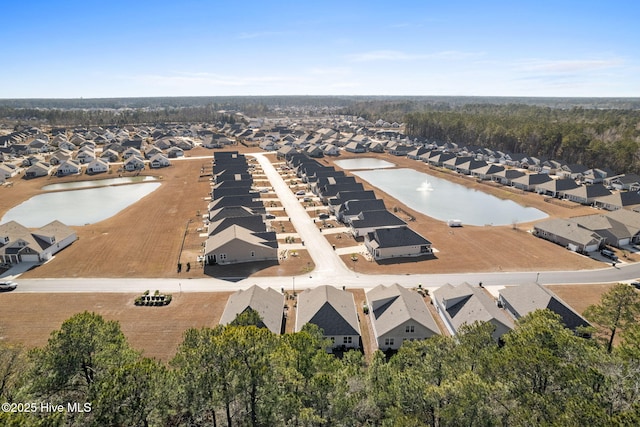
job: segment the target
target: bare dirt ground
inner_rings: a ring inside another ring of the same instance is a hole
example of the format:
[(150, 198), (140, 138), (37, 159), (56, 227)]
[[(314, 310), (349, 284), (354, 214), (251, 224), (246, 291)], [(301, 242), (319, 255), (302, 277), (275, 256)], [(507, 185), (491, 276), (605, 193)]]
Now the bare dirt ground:
[[(395, 272), (400, 274), (421, 273), (445, 273), (467, 271), (494, 271), (583, 269), (602, 268), (602, 264), (587, 257), (577, 255), (559, 246), (533, 236), (528, 232), (532, 227), (532, 223), (519, 224), (515, 229), (512, 225), (506, 226), (466, 226), (458, 228), (448, 227), (444, 222), (433, 219), (410, 208), (388, 194), (355, 177), (367, 189), (374, 190), (378, 198), (384, 199), (387, 209), (392, 211), (397, 208), (396, 215), (407, 221), (411, 228), (431, 241), (436, 251), (433, 257), (417, 260), (404, 260), (397, 262), (369, 262), (365, 269), (372, 274), (386, 274)], [(399, 167), (413, 168), (419, 171), (456, 182), (471, 188), (475, 188), (504, 199), (511, 199), (523, 205), (538, 208), (552, 217), (566, 217), (589, 214), (597, 212), (587, 207), (572, 204), (572, 208), (544, 202), (544, 197), (531, 193), (521, 193), (483, 183), (479, 183), (467, 177), (430, 168), (422, 162), (385, 154), (367, 153), (365, 156), (383, 159), (394, 163)], [(335, 159), (324, 158), (321, 162), (339, 167), (333, 163)], [(340, 156), (340, 159), (361, 156), (348, 153)], [(354, 263), (346, 263), (352, 269)]]
[(183, 339), (184, 332), (190, 328), (212, 327), (218, 324), (230, 292), (220, 293), (174, 294), (172, 301), (167, 307), (140, 307), (133, 305), (137, 294), (35, 294), (5, 293), (0, 295), (2, 307), (0, 311), (0, 340), (6, 339), (29, 348), (45, 346), (52, 331), (59, 329), (63, 321), (78, 313), (85, 311), (98, 313), (108, 320), (115, 320), (119, 322), (122, 330), (131, 345), (145, 356), (167, 361), (173, 357)]
[(591, 284), (589, 285), (551, 285), (545, 286), (572, 307), (577, 312), (582, 314), (589, 305), (599, 304), (601, 295), (611, 289), (615, 284)]

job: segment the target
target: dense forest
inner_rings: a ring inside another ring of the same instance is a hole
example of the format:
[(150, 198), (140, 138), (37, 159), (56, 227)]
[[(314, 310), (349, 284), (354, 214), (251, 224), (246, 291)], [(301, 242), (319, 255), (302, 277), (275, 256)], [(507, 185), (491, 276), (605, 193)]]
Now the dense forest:
[[(439, 336), (422, 341), (405, 342), (397, 353), (389, 356), (378, 351), (367, 361), (360, 352), (350, 351), (339, 357), (327, 353), (321, 330), (311, 325), (294, 334), (277, 335), (255, 326), (260, 319), (254, 311), (244, 312), (231, 325), (187, 330), (174, 358), (168, 364), (144, 357), (129, 346), (118, 323), (87, 312), (74, 315), (53, 332), (46, 346), (28, 351), (0, 343), (0, 424), (7, 426), (419, 426), (525, 426), (537, 425), (589, 426), (640, 425), (640, 326), (636, 321), (640, 312), (640, 295), (629, 285), (619, 284), (603, 295), (601, 302), (588, 308), (586, 314), (597, 327), (593, 339), (580, 338), (561, 325), (559, 317), (547, 310), (537, 311), (517, 321), (517, 327), (496, 344), (489, 322), (467, 326), (456, 338)], [(622, 331), (618, 346), (610, 345)]]
[(406, 134), (412, 137), (421, 137), (436, 141), (456, 143), (462, 145), (480, 146), (506, 152), (519, 153), (572, 163), (579, 163), (591, 167), (608, 168), (616, 172), (640, 172), (640, 110), (611, 109), (607, 110), (572, 108), (567, 110), (544, 107), (519, 105), (469, 105), (453, 111), (434, 111), (410, 113), (405, 116)]

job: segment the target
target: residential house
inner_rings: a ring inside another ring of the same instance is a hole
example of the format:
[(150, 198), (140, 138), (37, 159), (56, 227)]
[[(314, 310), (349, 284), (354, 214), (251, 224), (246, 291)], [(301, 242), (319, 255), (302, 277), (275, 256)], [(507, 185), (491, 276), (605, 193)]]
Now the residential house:
[(508, 286), (498, 291), (499, 295), (498, 302), (506, 311), (516, 319), (520, 319), (533, 311), (547, 309), (560, 316), (563, 324), (569, 329), (579, 332), (580, 328), (591, 327), (590, 323), (565, 302), (552, 292), (546, 288), (536, 283), (528, 283), (518, 286)]
[(596, 203), (596, 199), (606, 196), (610, 195), (612, 193), (602, 184), (596, 184), (592, 185), (586, 185), (570, 190), (564, 191), (564, 198), (581, 204), (588, 205), (592, 205)]
[(61, 250), (73, 243), (77, 238), (76, 233), (69, 227), (58, 221), (54, 221), (40, 228), (34, 230), (30, 230), (15, 221), (10, 221), (0, 226), (0, 263), (5, 263), (14, 265), (23, 262), (43, 262), (48, 260)]
[(47, 163), (43, 162), (39, 162), (26, 169), (24, 177), (28, 179), (46, 176), (50, 175), (52, 171), (52, 167)]
[(627, 209), (631, 209), (640, 208), (640, 193), (633, 191), (619, 191), (606, 196), (595, 198), (595, 206), (601, 208), (612, 211), (624, 208)]
[(205, 242), (205, 255), (208, 264), (212, 265), (216, 264), (223, 265), (262, 261), (278, 261), (278, 245), (275, 232), (255, 232), (236, 225), (232, 225), (224, 230), (208, 238)]
[(245, 290), (238, 290), (229, 297), (219, 323), (223, 325), (231, 324), (235, 320), (237, 316), (249, 310), (253, 310), (259, 315), (261, 320), (257, 327), (265, 328), (275, 334), (280, 334), (284, 333), (284, 295), (281, 293), (271, 288), (264, 289), (256, 285), (254, 285)]
[(513, 180), (518, 179), (526, 175), (525, 173), (519, 170), (513, 169), (506, 169), (497, 172), (492, 175), (492, 181), (498, 182), (504, 185), (508, 186), (512, 185)]
[(576, 164), (565, 164), (556, 172), (558, 176), (566, 178), (570, 178), (576, 180), (582, 181), (585, 173), (590, 169), (584, 165)]
[(431, 242), (419, 234), (407, 227), (403, 226), (394, 228), (381, 228), (367, 234), (364, 242), (365, 246), (375, 260), (392, 258), (415, 257), (432, 254)]
[(184, 157), (184, 149), (180, 147), (176, 146), (172, 147), (167, 150), (167, 155), (169, 158), (173, 158)]
[(99, 158), (108, 163), (118, 162), (119, 158), (120, 157), (118, 152), (112, 149), (107, 149), (102, 152)]
[(471, 175), (482, 180), (491, 180), (494, 174), (505, 171), (505, 167), (500, 165), (492, 164), (488, 164), (488, 165), (475, 169), (471, 171)]
[(122, 155), (123, 159), (127, 160), (132, 157), (136, 157), (141, 160), (143, 159), (143, 156), (140, 150), (134, 147), (130, 147), (126, 149), (125, 150)]
[(92, 174), (103, 173), (108, 172), (109, 168), (109, 164), (105, 161), (101, 159), (94, 159), (94, 160), (90, 162), (87, 166), (87, 172), (88, 174)]
[(19, 173), (20, 169), (16, 166), (8, 163), (0, 163), (0, 177), (2, 177), (5, 179), (10, 179), (10, 178), (15, 176)]
[(159, 153), (150, 158), (149, 162), (149, 166), (152, 168), (158, 168), (167, 167), (171, 165), (171, 163), (169, 159), (161, 153)]
[(323, 332), (324, 337), (331, 340), (332, 346), (331, 350), (339, 348), (351, 349), (360, 348), (361, 334), (354, 298), (352, 293), (331, 286), (323, 285), (315, 288), (307, 289), (298, 294), (298, 298), (295, 328), (296, 333), (300, 331), (306, 323), (316, 324)]
[(344, 150), (351, 153), (364, 153), (368, 150), (364, 144), (356, 142), (357, 141), (352, 141), (345, 145)]
[(604, 183), (612, 187), (617, 190), (622, 190), (633, 191), (635, 192), (640, 191), (640, 176), (635, 174), (624, 174), (609, 178), (605, 179)]
[(58, 165), (72, 158), (72, 152), (62, 149), (60, 149), (53, 153), (49, 159), (49, 163), (52, 165)]
[(59, 165), (56, 170), (56, 175), (63, 176), (79, 174), (81, 170), (81, 165), (77, 161), (73, 160), (67, 160)]
[(576, 183), (576, 181), (570, 178), (562, 178), (558, 179), (552, 179), (536, 186), (535, 191), (539, 194), (547, 195), (551, 197), (555, 197), (562, 198), (566, 191), (575, 189), (579, 187), (580, 185)]
[(94, 151), (90, 149), (86, 148), (88, 149), (81, 149), (76, 156), (76, 161), (80, 164), (85, 164), (95, 160), (96, 156)]
[(534, 173), (532, 174), (526, 174), (518, 178), (511, 180), (511, 185), (515, 187), (524, 191), (535, 191), (536, 187), (544, 183), (553, 180), (549, 175), (541, 173)]
[(538, 223), (534, 225), (534, 235), (557, 244), (575, 252), (586, 253), (597, 251), (605, 244), (605, 239), (597, 233), (579, 226), (576, 222), (564, 219), (550, 219)]
[(447, 283), (433, 292), (433, 303), (449, 332), (455, 336), (464, 325), (471, 326), (477, 322), (487, 322), (493, 325), (494, 329), (492, 336), (496, 341), (500, 341), (500, 337), (514, 328), (514, 322), (504, 311), (497, 307), (494, 301), (483, 288), (471, 286), (468, 282), (464, 282), (456, 287)]
[(144, 169), (145, 165), (143, 160), (139, 157), (135, 155), (130, 155), (124, 162), (124, 169), (127, 171), (133, 171), (140, 170)]
[(349, 219), (349, 224), (352, 235), (357, 238), (357, 237), (364, 236), (375, 231), (376, 229), (401, 227), (406, 226), (406, 222), (387, 210), (368, 210), (366, 211), (362, 211), (357, 215)]
[(363, 211), (386, 210), (385, 202), (381, 199), (374, 199), (348, 200), (337, 207), (335, 214), (338, 221), (345, 223), (347, 223), (352, 219), (358, 216)]
[(397, 350), (404, 341), (424, 340), (441, 333), (424, 300), (420, 294), (411, 291), (397, 284), (388, 286), (380, 285), (366, 293), (367, 304), (369, 308), (372, 327), (378, 348), (383, 351), (388, 349)]
[(569, 220), (576, 223), (581, 227), (596, 233), (605, 239), (605, 243), (617, 247), (621, 247), (630, 244), (633, 237), (639, 233), (640, 229), (626, 225), (607, 215), (598, 214), (590, 215), (569, 218)]
[[(624, 224), (632, 230), (640, 230), (640, 213), (633, 210), (620, 209), (611, 212), (607, 212), (607, 216), (612, 219)], [(631, 244), (636, 244), (640, 243), (640, 233), (636, 233), (631, 239)]]

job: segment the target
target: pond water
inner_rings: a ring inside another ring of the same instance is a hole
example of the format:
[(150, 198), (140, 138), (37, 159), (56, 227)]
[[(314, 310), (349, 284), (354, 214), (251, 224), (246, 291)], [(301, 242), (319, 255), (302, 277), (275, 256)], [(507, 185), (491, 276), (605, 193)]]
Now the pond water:
[(134, 177), (124, 177), (94, 180), (62, 183), (46, 185), (41, 189), (45, 191), (64, 190), (78, 189), (92, 187), (99, 187), (123, 184), (138, 183), (157, 180), (157, 178), (152, 176), (138, 176)]
[(110, 217), (154, 191), (162, 184), (158, 183), (146, 183), (117, 186), (110, 186), (79, 190), (57, 192), (41, 194), (33, 197), (8, 211), (1, 219), (0, 223), (5, 223), (14, 220), (26, 227), (31, 228), (41, 227), (54, 220), (58, 220), (67, 225), (80, 226), (101, 221)]
[(396, 198), (409, 207), (441, 221), (453, 219), (461, 220), (463, 225), (506, 225), (531, 221), (542, 219), (548, 216), (538, 209), (522, 206), (510, 200), (504, 200), (480, 191), (475, 190), (410, 169), (401, 168), (390, 170), (357, 171), (352, 173)]
[(342, 168), (347, 170), (366, 169), (378, 169), (391, 168), (396, 166), (395, 164), (387, 161), (375, 158), (367, 157), (360, 158), (355, 158), (351, 159), (339, 160), (335, 161), (335, 164)]

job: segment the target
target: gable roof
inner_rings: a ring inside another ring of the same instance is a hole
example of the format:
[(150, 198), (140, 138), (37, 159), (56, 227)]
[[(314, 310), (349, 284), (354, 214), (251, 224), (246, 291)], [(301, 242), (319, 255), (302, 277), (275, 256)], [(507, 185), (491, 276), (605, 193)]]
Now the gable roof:
[(435, 334), (440, 334), (439, 328), (430, 313), (426, 304), (423, 299), (418, 293), (409, 291), (409, 290), (397, 284), (388, 286), (380, 285), (367, 292), (367, 299), (370, 303), (371, 307), (372, 318), (375, 324), (375, 329), (379, 337), (383, 335), (406, 322), (411, 320), (423, 326)]
[(240, 290), (231, 295), (228, 300), (220, 320), (219, 324), (229, 324), (233, 322), (238, 315), (249, 309), (256, 311), (262, 319), (263, 326), (276, 334), (280, 334), (282, 330), (283, 311), (284, 303), (284, 295), (271, 288), (264, 289), (256, 285), (244, 290)]
[(553, 293), (546, 288), (536, 283), (529, 283), (518, 286), (508, 286), (498, 291), (501, 297), (515, 312), (517, 318), (522, 317), (538, 309), (548, 309), (561, 316), (563, 322), (567, 328), (572, 329), (582, 326), (591, 326), (588, 322), (567, 304)]
[(429, 245), (432, 243), (422, 236), (406, 226), (403, 226), (395, 228), (383, 228), (374, 230), (372, 233), (369, 233), (369, 239), (374, 240), (377, 244), (376, 248), (386, 248), (410, 246), (425, 245)]
[(316, 288), (306, 290), (299, 294), (298, 299), (298, 308), (296, 318), (296, 331), (300, 331), (303, 325), (307, 323), (312, 323), (323, 329), (325, 336), (356, 335), (360, 335), (360, 327), (358, 322), (354, 299), (353, 295), (349, 292), (341, 290), (331, 286), (323, 285)]
[(405, 226), (406, 222), (384, 208), (383, 210), (367, 210), (359, 212), (358, 216), (350, 220), (351, 226), (355, 228), (387, 227), (392, 226)]
[(439, 304), (443, 308), (456, 331), (465, 324), (471, 325), (477, 321), (484, 322), (495, 321), (503, 325), (508, 328), (513, 329), (514, 325), (513, 321), (501, 310), (497, 307), (495, 303), (481, 288), (473, 287), (466, 282), (456, 286), (447, 283), (433, 292)]

